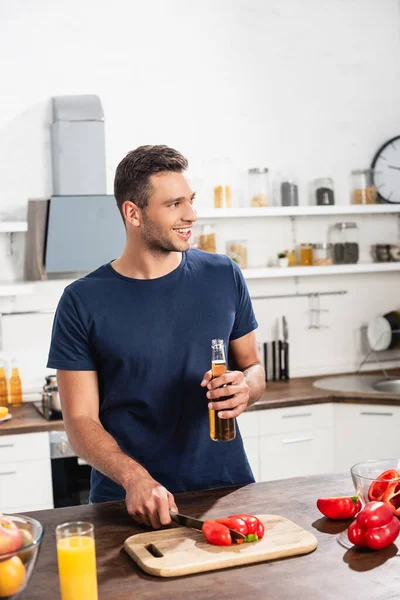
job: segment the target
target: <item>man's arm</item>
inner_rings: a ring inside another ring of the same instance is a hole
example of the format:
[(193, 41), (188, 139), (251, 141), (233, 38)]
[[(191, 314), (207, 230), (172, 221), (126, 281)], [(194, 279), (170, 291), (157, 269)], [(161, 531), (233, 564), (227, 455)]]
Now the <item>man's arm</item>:
[(255, 330), (248, 334), (235, 340), (231, 341), (229, 346), (231, 355), (233, 359), (232, 363), (238, 370), (243, 372), (245, 380), (249, 388), (249, 397), (248, 404), (252, 404), (258, 400), (262, 395), (265, 389), (265, 371), (262, 365), (258, 351)]
[[(236, 417), (244, 411), (248, 405), (257, 401), (265, 390), (265, 372), (262, 366), (258, 352), (255, 332), (253, 331), (246, 335), (230, 342), (230, 361), (237, 369), (212, 380), (211, 371), (206, 372), (201, 385), (208, 388), (207, 396), (208, 400), (218, 400), (208, 405), (210, 409), (218, 410), (218, 416), (225, 419)], [(225, 396), (232, 396), (228, 400), (223, 400)]]
[(79, 456), (96, 469), (125, 488), (127, 510), (137, 521), (156, 528), (171, 523), (169, 509), (177, 510), (172, 494), (151, 477), (149, 473), (138, 463), (123, 452), (114, 439), (103, 427), (99, 419), (99, 396), (97, 375), (96, 371), (75, 371), (57, 370), (57, 379), (65, 428), (71, 445)]

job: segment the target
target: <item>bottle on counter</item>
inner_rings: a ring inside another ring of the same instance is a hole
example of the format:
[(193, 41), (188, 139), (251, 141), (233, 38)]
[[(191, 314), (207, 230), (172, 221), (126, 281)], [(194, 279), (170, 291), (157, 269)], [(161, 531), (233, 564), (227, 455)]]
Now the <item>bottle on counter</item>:
[[(236, 436), (236, 426), (234, 418), (226, 419), (222, 419), (218, 417), (218, 411), (209, 409), (210, 436), (212, 440), (220, 442), (233, 440)], [(226, 363), (224, 344), (223, 340), (219, 339), (212, 339), (212, 379), (216, 378), (227, 372)]]
[(5, 372), (4, 365), (0, 363), (0, 406), (8, 406), (8, 386), (6, 377)]
[(23, 401), (22, 392), (22, 387), (21, 380), (19, 374), (19, 370), (14, 359), (12, 362), (12, 372), (11, 377), (9, 381), (10, 387), (10, 402), (12, 406), (18, 406), (22, 405)]

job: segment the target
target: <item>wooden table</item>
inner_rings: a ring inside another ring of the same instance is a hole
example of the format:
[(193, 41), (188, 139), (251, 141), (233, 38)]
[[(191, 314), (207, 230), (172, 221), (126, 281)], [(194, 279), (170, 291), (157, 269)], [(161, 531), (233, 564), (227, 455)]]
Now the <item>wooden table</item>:
[(315, 552), (308, 555), (270, 562), (172, 579), (155, 578), (144, 573), (135, 565), (122, 548), (124, 540), (133, 533), (144, 531), (128, 517), (123, 501), (29, 513), (44, 524), (46, 530), (37, 564), (27, 589), (21, 596), (21, 600), (54, 600), (59, 599), (57, 566), (54, 531), (57, 524), (72, 520), (89, 520), (95, 524), (99, 595), (100, 600), (182, 599), (201, 600), (205, 599), (260, 598), (264, 600), (337, 600), (342, 598), (383, 600), (400, 599), (400, 579), (399, 558), (395, 556), (397, 549), (394, 545), (379, 552), (347, 550), (337, 543), (337, 535), (348, 526), (348, 522), (332, 522), (321, 516), (315, 504), (317, 497), (349, 494), (354, 492), (350, 474), (319, 476), (253, 484), (240, 488), (225, 488), (175, 495), (180, 512), (199, 517), (217, 517), (237, 512), (270, 513), (285, 516), (316, 535), (319, 545)]

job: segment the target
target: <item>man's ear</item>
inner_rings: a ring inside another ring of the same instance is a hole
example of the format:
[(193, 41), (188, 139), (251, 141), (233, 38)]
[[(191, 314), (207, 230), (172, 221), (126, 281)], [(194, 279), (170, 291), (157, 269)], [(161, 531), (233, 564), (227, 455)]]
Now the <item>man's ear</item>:
[(122, 212), (125, 220), (134, 226), (140, 226), (143, 221), (141, 209), (137, 207), (137, 205), (130, 201), (125, 201), (122, 206)]

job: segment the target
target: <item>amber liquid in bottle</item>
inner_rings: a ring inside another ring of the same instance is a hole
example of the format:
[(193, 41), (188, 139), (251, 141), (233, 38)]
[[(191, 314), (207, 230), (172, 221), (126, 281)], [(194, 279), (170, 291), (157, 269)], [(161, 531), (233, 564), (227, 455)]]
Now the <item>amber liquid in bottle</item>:
[(21, 381), (17, 367), (12, 367), (12, 374), (10, 380), (10, 398), (12, 406), (20, 406), (23, 402)]
[(8, 394), (7, 379), (6, 379), (4, 367), (0, 366), (0, 406), (8, 406)]
[[(222, 419), (218, 417), (218, 411), (209, 409), (210, 438), (216, 441), (232, 441), (236, 436), (236, 426), (234, 418), (226, 419)], [(223, 341), (221, 340), (213, 340), (212, 349), (213, 347), (212, 364), (212, 378), (214, 379), (222, 375), (227, 372), (224, 352)], [(217, 402), (214, 399), (213, 402)]]

